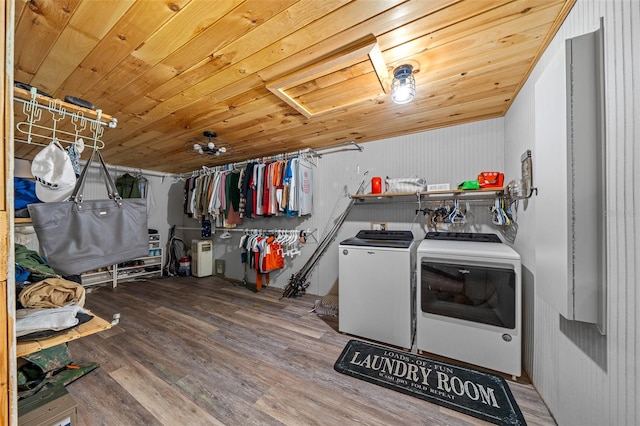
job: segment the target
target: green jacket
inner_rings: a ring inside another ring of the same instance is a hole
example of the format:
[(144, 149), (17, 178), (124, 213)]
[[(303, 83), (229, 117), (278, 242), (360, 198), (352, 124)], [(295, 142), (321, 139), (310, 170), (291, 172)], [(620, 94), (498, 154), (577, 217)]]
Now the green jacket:
[(15, 263), (21, 266), (32, 274), (32, 281), (39, 281), (46, 278), (53, 277), (60, 277), (51, 267), (50, 268), (44, 259), (36, 252), (27, 248), (26, 246), (15, 243)]
[(129, 174), (128, 172), (116, 179), (116, 188), (119, 194), (123, 198), (141, 198), (141, 193), (140, 191), (138, 178)]

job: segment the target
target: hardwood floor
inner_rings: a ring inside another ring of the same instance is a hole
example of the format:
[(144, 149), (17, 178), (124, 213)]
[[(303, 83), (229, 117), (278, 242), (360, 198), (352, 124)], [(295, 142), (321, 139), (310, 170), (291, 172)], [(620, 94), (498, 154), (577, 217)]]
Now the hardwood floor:
[[(332, 366), (351, 337), (337, 332), (337, 319), (309, 313), (317, 296), (306, 295), (300, 298), (279, 300), (282, 289), (266, 288), (258, 294), (216, 278), (175, 277), (139, 282), (123, 283), (116, 289), (100, 288), (87, 294), (86, 307), (105, 319), (110, 319), (114, 313), (121, 313), (120, 323), (112, 329), (68, 343), (74, 362), (98, 362), (101, 367), (66, 387), (78, 404), (79, 425), (349, 425), (353, 424), (368, 425), (478, 425), (487, 423), (451, 410), (335, 372)], [(555, 425), (553, 419), (530, 384), (509, 382), (510, 387), (529, 425)]]

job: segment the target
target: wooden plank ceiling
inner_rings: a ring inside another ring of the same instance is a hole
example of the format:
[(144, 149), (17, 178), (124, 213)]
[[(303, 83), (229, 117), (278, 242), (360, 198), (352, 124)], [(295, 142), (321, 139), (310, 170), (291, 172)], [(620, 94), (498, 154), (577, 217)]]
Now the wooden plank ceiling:
[[(103, 155), (109, 164), (176, 173), (308, 148), (318, 149), (352, 141), (359, 143), (504, 115), (534, 65), (576, 0), (110, 0), (16, 0), (15, 80), (30, 84), (60, 100), (68, 95), (85, 99), (118, 120), (116, 129), (105, 129)], [(391, 102), (388, 77), (396, 66), (407, 63), (413, 65), (418, 94), (410, 104), (398, 105)], [(220, 141), (231, 146), (222, 156), (192, 155), (183, 148), (194, 141), (208, 142), (202, 132), (215, 131)], [(30, 158), (41, 148), (17, 143), (16, 157)], [(16, 108), (16, 120), (22, 120), (20, 108)]]

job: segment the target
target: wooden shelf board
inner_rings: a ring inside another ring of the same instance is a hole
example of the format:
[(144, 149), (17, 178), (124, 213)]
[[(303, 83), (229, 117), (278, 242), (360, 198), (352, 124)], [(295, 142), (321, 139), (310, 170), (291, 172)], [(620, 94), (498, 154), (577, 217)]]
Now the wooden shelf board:
[[(98, 119), (98, 114), (97, 110), (89, 109), (58, 99), (36, 94), (36, 101), (41, 105), (48, 106), (53, 102), (57, 108), (63, 108), (67, 111), (75, 112), (78, 111), (83, 113), (87, 117), (94, 119)], [(14, 87), (14, 97), (24, 100), (29, 101), (31, 100), (31, 92), (22, 88)], [(113, 116), (102, 113), (100, 117), (103, 122), (112, 122)]]
[(23, 356), (70, 341), (112, 328), (111, 323), (95, 315), (90, 321), (70, 329), (65, 332), (48, 338), (26, 341), (18, 341), (16, 345), (16, 356), (19, 357)]
[(97, 275), (102, 274), (110, 274), (110, 276), (113, 272), (113, 270), (111, 268), (110, 270), (100, 271), (93, 271), (85, 272), (81, 274), (81, 277), (88, 277)]
[(389, 198), (405, 196), (416, 196), (417, 193), (422, 196), (437, 195), (449, 195), (456, 196), (461, 195), (466, 196), (481, 193), (485, 195), (488, 193), (505, 193), (505, 187), (498, 188), (483, 188), (475, 190), (457, 190), (459, 189), (449, 190), (423, 191), (419, 192), (386, 192), (378, 194), (355, 194), (350, 196), (355, 199)]

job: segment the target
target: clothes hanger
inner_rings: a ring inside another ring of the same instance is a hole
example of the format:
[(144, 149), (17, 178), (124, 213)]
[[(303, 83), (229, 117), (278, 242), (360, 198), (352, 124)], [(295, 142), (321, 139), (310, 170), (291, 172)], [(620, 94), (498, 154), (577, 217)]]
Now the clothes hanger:
[(465, 215), (459, 207), (459, 200), (455, 198), (454, 203), (454, 207), (450, 215), (449, 216), (449, 222), (452, 223), (465, 223), (466, 219)]

